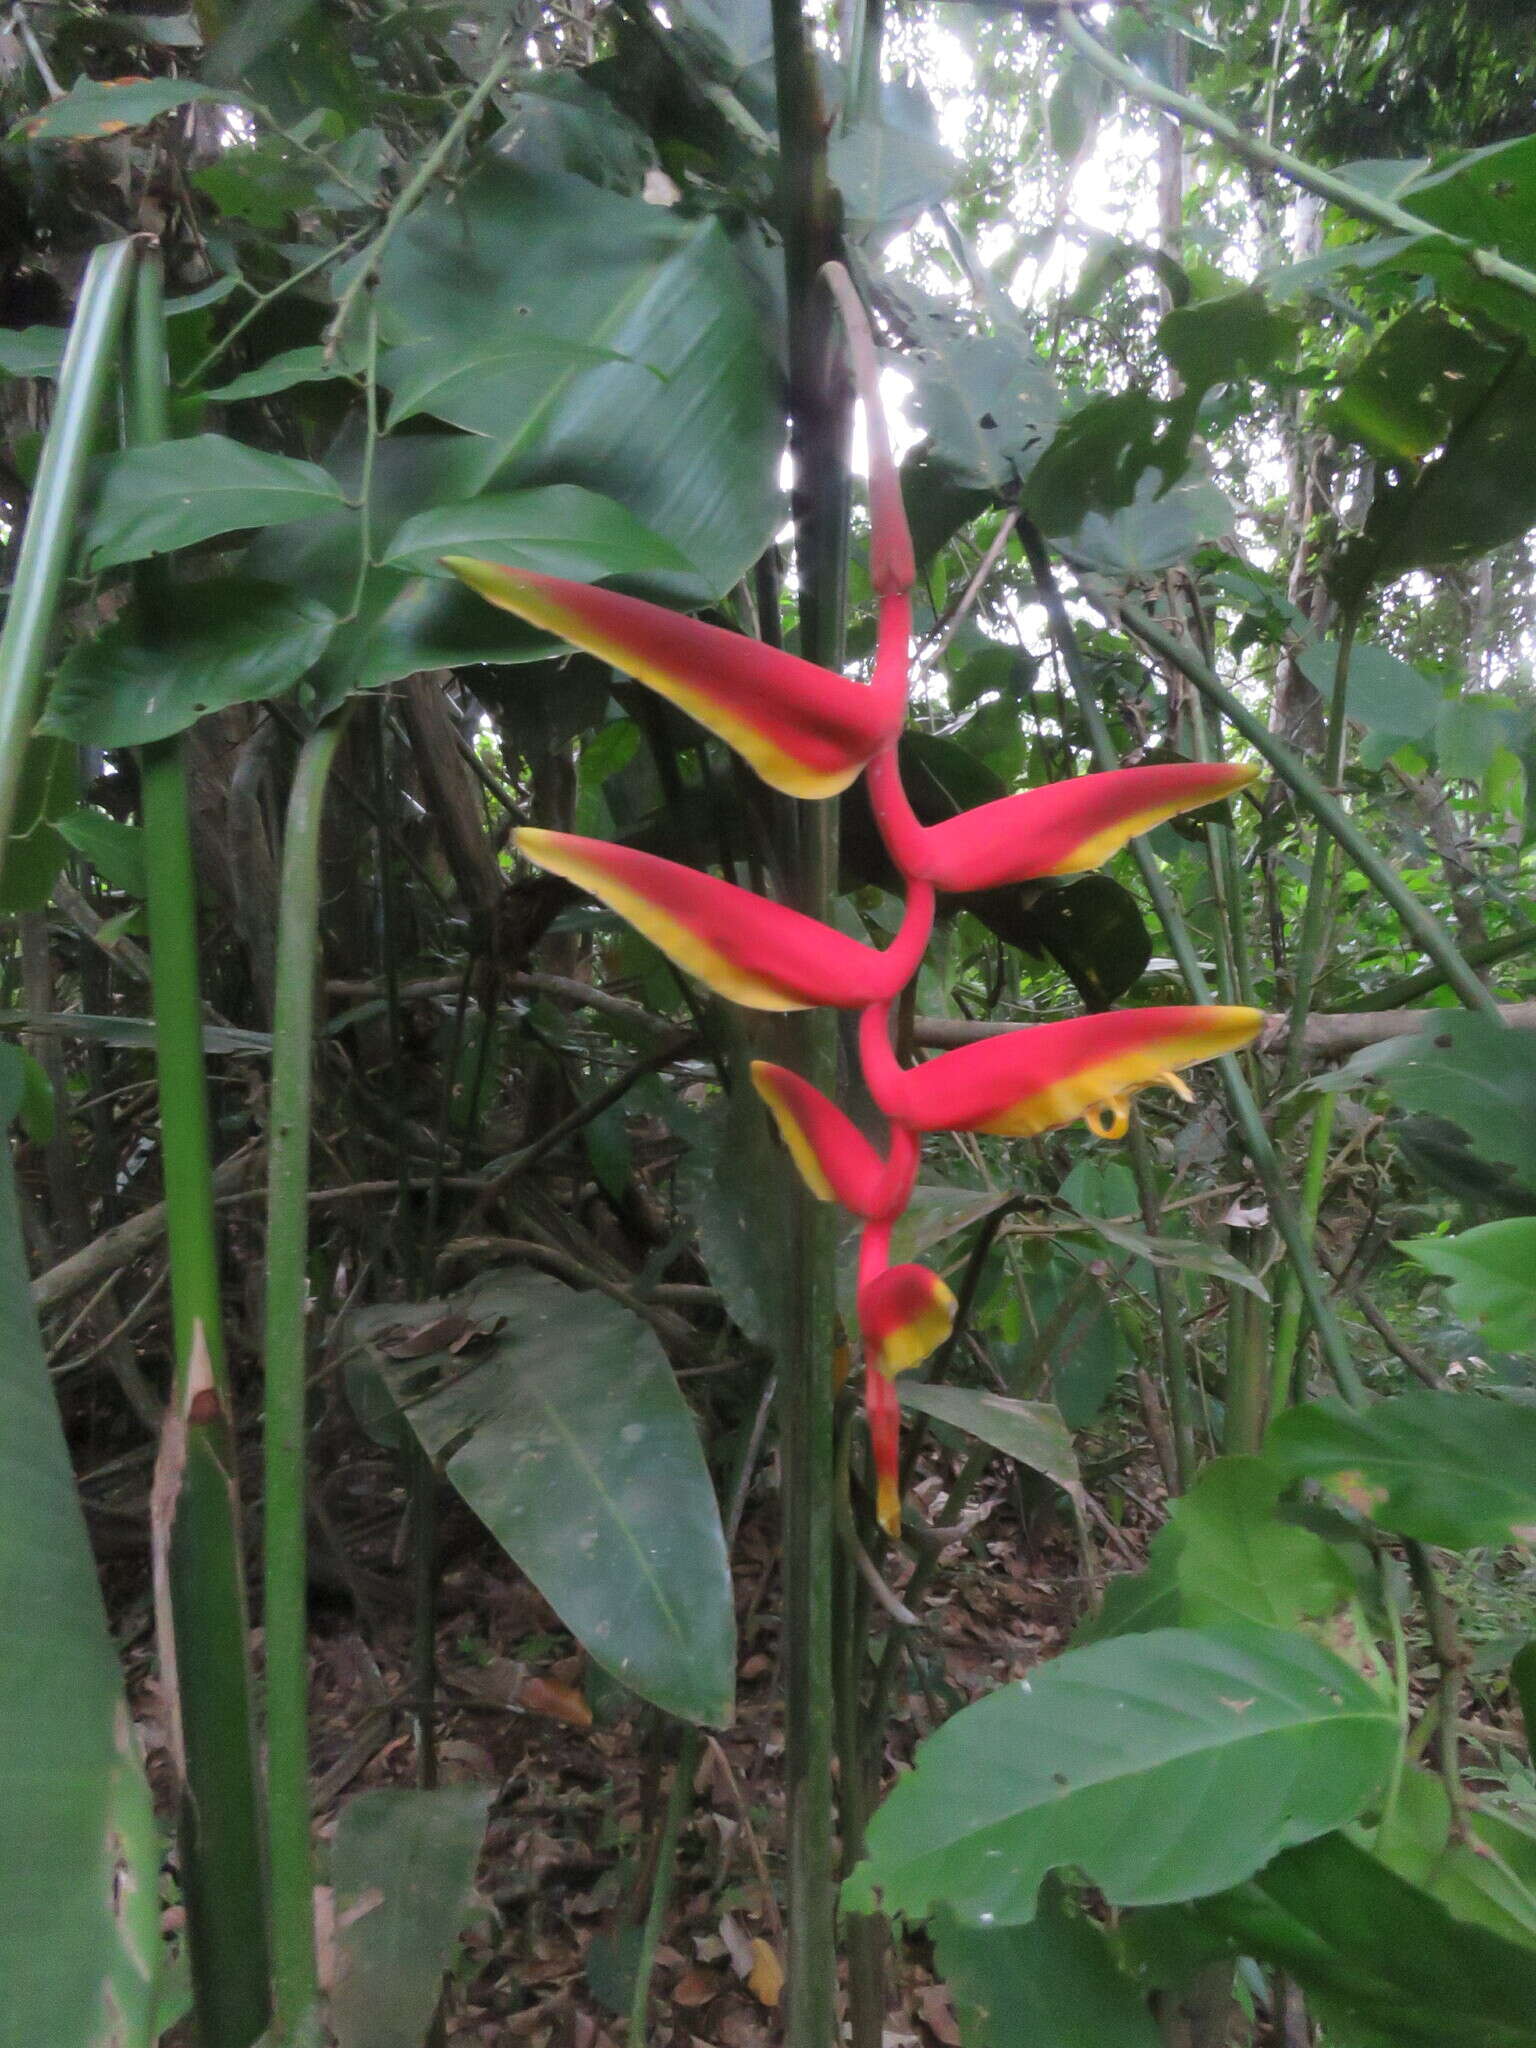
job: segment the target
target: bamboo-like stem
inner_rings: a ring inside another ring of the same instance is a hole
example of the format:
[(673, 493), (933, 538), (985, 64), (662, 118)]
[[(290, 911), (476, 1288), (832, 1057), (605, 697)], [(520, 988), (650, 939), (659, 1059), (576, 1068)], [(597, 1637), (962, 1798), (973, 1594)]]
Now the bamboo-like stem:
[[(263, 2031), (269, 2014), (268, 1947), (244, 1568), (224, 1357), (199, 969), (197, 898), (182, 743), (174, 738), (143, 749), (140, 762), (149, 936), (175, 1359), (174, 1413), (187, 1416), (187, 1454), (169, 1545), (169, 1583), (186, 1766), (179, 1831), (196, 2012), (204, 2039), (243, 2048)], [(158, 253), (143, 256), (134, 285), (126, 428), (134, 445), (152, 445), (168, 433), (162, 272)], [(163, 572), (151, 565), (137, 576), (141, 603), (164, 602)], [(193, 1363), (213, 1381), (201, 1399), (191, 1399)]]
[[(1173, 1433), (1175, 1474), (1180, 1492), (1187, 1491), (1195, 1476), (1196, 1460), (1187, 1352), (1176, 1284), (1172, 1273), (1161, 1261), (1152, 1267), (1163, 1354), (1163, 1372)], [(1154, 1165), (1141, 1116), (1133, 1105), (1127, 1132), (1128, 1154), (1135, 1182), (1143, 1225), (1150, 1237), (1158, 1234), (1160, 1204)]]
[[(1291, 1400), (1293, 1369), (1301, 1326), (1302, 1294), (1294, 1272), (1287, 1274), (1277, 1315), (1271, 1357), (1270, 1414), (1281, 1413)], [(1320, 1096), (1314, 1112), (1301, 1197), (1302, 1224), (1310, 1239), (1315, 1233), (1320, 1209), (1338, 1096), (1330, 1092)]]
[(1055, 24), (1063, 39), (1098, 71), (1134, 98), (1158, 107), (1230, 147), (1239, 156), (1332, 203), (1351, 215), (1397, 234), (1442, 239), (1466, 253), (1471, 267), (1483, 276), (1509, 285), (1529, 297), (1536, 297), (1536, 274), (1463, 236), (1439, 228), (1384, 197), (1290, 153), (1247, 131), (1198, 99), (1148, 77), (1107, 49), (1068, 6), (1059, 6)]
[[(780, 1435), (783, 1470), (788, 1904), (785, 2048), (830, 2048), (836, 2037), (835, 1860), (833, 1774), (835, 1691), (831, 1612), (835, 1565), (832, 1365), (835, 1285), (831, 1220), (792, 1175), (786, 1182), (791, 1270), (780, 1365)], [(809, 29), (798, 0), (771, 0), (780, 150), (778, 204), (785, 249), (791, 439), (801, 655), (832, 670), (842, 666), (849, 503), (848, 446), (851, 402), (830, 295), (818, 286), (819, 271), (837, 252), (826, 152), (827, 127)], [(800, 805), (794, 815), (794, 858), (787, 863), (798, 909), (826, 920), (836, 871), (836, 805)], [(835, 1020), (810, 1012), (793, 1026), (796, 1068), (824, 1090), (835, 1086)]]
[[(1363, 1405), (1366, 1396), (1345, 1336), (1328, 1299), (1311, 1243), (1303, 1227), (1277, 1154), (1252, 1091), (1237, 1059), (1229, 1054), (1215, 1063), (1250, 1158), (1263, 1184), (1274, 1224), (1283, 1239), (1330, 1368), (1345, 1399)], [(1021, 539), (1099, 766), (1108, 769), (1118, 765), (1117, 749), (1081, 659), (1074, 632), (1042, 536), (1030, 520), (1020, 520)], [(1142, 879), (1194, 1001), (1210, 1001), (1209, 986), (1179, 905), (1151, 850), (1139, 839), (1132, 844)], [(1181, 666), (1189, 656), (1179, 643), (1157, 629), (1157, 651), (1176, 650)]]
[[(1338, 1015), (1403, 1008), (1446, 983), (1444, 969), (1435, 965), (1344, 1001), (1316, 1005), (1317, 1015)], [(1527, 924), (1495, 938), (1462, 947), (1462, 958), (1474, 969), (1489, 968), (1536, 949), (1536, 924)]]
[(1355, 864), (1368, 876), (1466, 1006), (1497, 1017), (1498, 1004), (1467, 964), (1444, 926), (1422, 905), (1309, 766), (1232, 693), (1186, 643), (1130, 603), (1102, 601), (1086, 590), (1084, 594), (1109, 625), (1121, 627), (1180, 671), (1269, 764)]
[(103, 399), (116, 368), (116, 353), (134, 275), (137, 244), (122, 240), (96, 250), (90, 258), (59, 375), (52, 424), (45, 443), (20, 548), (0, 641), (0, 867), (12, 829), (28, 740), (37, 712), (59, 599), (75, 540), (82, 484)]
[[(1278, 1092), (1284, 1094), (1299, 1083), (1304, 1054), (1305, 1026), (1319, 969), (1325, 934), (1330, 920), (1337, 848), (1335, 842), (1319, 823), (1301, 927), (1292, 962), (1292, 998), (1285, 1056)], [(1325, 740), (1323, 772), (1327, 788), (1336, 791), (1341, 784), (1348, 730), (1346, 706), (1349, 668), (1357, 621), (1354, 608), (1341, 617), (1334, 681)]]
[(268, 1775), (267, 1841), (271, 1876), (275, 2010), (279, 2029), (295, 2027), (317, 1999), (309, 1793), (306, 1555), (306, 1333), (309, 1165), (321, 823), (325, 785), (346, 720), (345, 708), (311, 733), (300, 753), (286, 814), (281, 875), (269, 1130), (264, 1358), (264, 1594)]

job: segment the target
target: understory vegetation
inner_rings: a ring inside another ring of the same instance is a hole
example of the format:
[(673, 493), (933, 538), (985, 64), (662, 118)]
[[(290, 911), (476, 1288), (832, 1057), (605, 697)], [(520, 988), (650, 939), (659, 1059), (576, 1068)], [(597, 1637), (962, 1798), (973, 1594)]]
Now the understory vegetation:
[(0, 1830), (0, 2048), (408, 2048), (468, 2042), (580, 2048), (1536, 2048), (1536, 817), (1536, 132), (1536, 27), (1496, 0), (1015, 0), (199, 0), (187, 11), (25, 0), (0, 17)]

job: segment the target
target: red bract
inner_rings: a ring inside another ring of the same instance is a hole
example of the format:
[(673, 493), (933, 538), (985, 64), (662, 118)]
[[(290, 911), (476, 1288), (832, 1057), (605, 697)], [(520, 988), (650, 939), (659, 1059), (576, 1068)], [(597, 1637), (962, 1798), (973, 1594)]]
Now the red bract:
[(869, 430), (870, 578), (879, 606), (873, 681), (860, 684), (749, 639), (616, 593), (511, 568), (453, 558), (448, 565), (493, 602), (601, 657), (670, 699), (742, 755), (773, 786), (798, 797), (832, 797), (865, 771), (874, 815), (908, 891), (902, 930), (885, 952), (735, 885), (632, 849), (563, 833), (521, 830), (520, 851), (604, 901), (715, 992), (749, 1007), (780, 1012), (820, 1005), (861, 1010), (860, 1056), (866, 1084), (891, 1127), (885, 1157), (819, 1089), (779, 1065), (754, 1062), (751, 1075), (812, 1195), (840, 1203), (863, 1220), (857, 1295), (879, 1521), (893, 1540), (899, 1535), (899, 1410), (891, 1378), (924, 1360), (952, 1331), (957, 1304), (939, 1276), (917, 1264), (890, 1264), (891, 1232), (916, 1182), (919, 1131), (970, 1131), (1029, 1137), (1085, 1117), (1100, 1137), (1121, 1134), (1134, 1092), (1162, 1082), (1187, 1095), (1179, 1070), (1249, 1043), (1263, 1019), (1251, 1008), (1181, 1006), (1088, 1015), (995, 1036), (904, 1070), (889, 1044), (891, 1001), (916, 973), (930, 934), (935, 888), (962, 893), (1088, 870), (1161, 821), (1229, 795), (1253, 779), (1250, 769), (1218, 763), (1146, 766), (1085, 776), (1017, 794), (927, 828), (914, 816), (901, 782), (897, 745), (908, 685), (912, 548), (878, 400), (875, 352), (849, 279), (835, 265), (825, 274), (844, 311)]
[(889, 1154), (884, 1160), (848, 1117), (813, 1085), (784, 1067), (757, 1060), (751, 1066), (752, 1083), (769, 1110), (804, 1183), (818, 1200), (835, 1201), (866, 1221), (882, 1221), (900, 1212), (908, 1201), (918, 1162), (918, 1147), (910, 1131), (893, 1129)]
[(894, 943), (883, 953), (796, 911), (727, 882), (637, 850), (577, 835), (525, 828), (514, 834), (518, 850), (538, 865), (569, 880), (609, 905), (677, 964), (719, 994), (745, 1007), (782, 1013), (812, 1007), (861, 1008), (891, 996), (910, 979), (926, 945), (932, 920), (933, 892), (919, 884), (909, 899), (908, 915)]
[(824, 799), (851, 785), (872, 755), (898, 732), (905, 716), (905, 660), (878, 665), (872, 685), (852, 680), (754, 639), (600, 587), (462, 557), (444, 557), (445, 565), (489, 601), (609, 663), (668, 699), (746, 759), (764, 781), (793, 797)]
[(1176, 1079), (1181, 1068), (1245, 1047), (1263, 1025), (1263, 1012), (1245, 1007), (1207, 1005), (1115, 1011), (1022, 1028), (946, 1052), (914, 1069), (902, 1070), (891, 1053), (880, 1009), (866, 1011), (861, 1036), (865, 1075), (880, 1107), (891, 1118), (919, 1131), (975, 1131), (1007, 1136), (1035, 1136), (1086, 1115), (1100, 1136), (1123, 1135), (1129, 1097), (1147, 1086), (1163, 1083), (1187, 1094)]

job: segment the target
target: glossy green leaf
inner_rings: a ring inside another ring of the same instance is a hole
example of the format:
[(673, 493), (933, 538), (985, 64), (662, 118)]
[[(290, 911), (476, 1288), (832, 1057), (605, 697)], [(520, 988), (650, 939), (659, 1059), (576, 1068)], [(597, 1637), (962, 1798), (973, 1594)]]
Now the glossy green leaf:
[(1398, 1108), (1428, 1112), (1465, 1128), (1479, 1159), (1510, 1168), (1526, 1188), (1536, 1192), (1536, 1036), (1507, 1029), (1495, 1019), (1457, 1012), (1425, 1012), (1421, 1031), (1361, 1051), (1320, 1085), (1345, 1089), (1370, 1082), (1384, 1089)]
[(86, 858), (106, 882), (118, 892), (141, 899), (147, 894), (143, 827), (126, 824), (94, 808), (82, 807), (60, 817), (57, 828), (67, 843)]
[(901, 358), (903, 373), (914, 376), (913, 410), (930, 438), (925, 455), (953, 487), (997, 492), (1016, 490), (1051, 439), (1062, 413), (1062, 397), (1052, 374), (1027, 337), (1016, 332), (979, 336), (953, 331), (931, 318), (919, 329), (920, 354)]
[(1408, 1769), (1397, 1788), (1391, 1812), (1363, 1843), (1387, 1867), (1441, 1901), (1455, 1917), (1531, 1948), (1536, 1948), (1536, 1837), (1504, 1816), (1469, 1805), (1464, 1815), (1465, 1832), (1452, 1837), (1450, 1807), (1443, 1777), (1424, 1769)]
[(931, 1385), (904, 1375), (896, 1383), (902, 1407), (962, 1430), (1023, 1465), (1045, 1475), (1069, 1492), (1079, 1488), (1079, 1472), (1071, 1437), (1057, 1409), (1051, 1403), (1022, 1400), (944, 1384)]
[(1488, 1223), (1449, 1237), (1429, 1236), (1399, 1241), (1397, 1248), (1426, 1269), (1452, 1282), (1446, 1300), (1459, 1319), (1476, 1328), (1489, 1347), (1505, 1351), (1536, 1351), (1536, 1217), (1524, 1216)]
[[(490, 1273), (449, 1301), (367, 1311), (356, 1325), (408, 1423), (449, 1479), (596, 1661), (636, 1693), (680, 1717), (722, 1727), (732, 1716), (734, 1621), (725, 1549), (716, 1502), (694, 1421), (650, 1328), (601, 1295), (575, 1292), (542, 1275)], [(450, 1349), (466, 1323), (479, 1331), (457, 1353)], [(441, 1348), (418, 1348), (438, 1329)]]
[(127, 77), (100, 81), (83, 78), (61, 97), (14, 126), (10, 139), (52, 143), (104, 137), (144, 125), (167, 112), (192, 102), (242, 105), (241, 95), (233, 90), (216, 89), (186, 79)]
[(1238, 1619), (1280, 1628), (1328, 1623), (1351, 1598), (1354, 1585), (1339, 1553), (1318, 1534), (1280, 1520), (1276, 1512), (1282, 1484), (1280, 1474), (1257, 1457), (1227, 1457), (1206, 1465), (1189, 1492), (1172, 1504), (1172, 1526), (1178, 1538), (1174, 1567), (1186, 1626), (1221, 1626)]
[[(1382, 732), (1407, 739), (1419, 739), (1433, 733), (1442, 704), (1441, 688), (1411, 664), (1378, 645), (1358, 645), (1352, 648), (1346, 690), (1346, 707), (1350, 718), (1371, 733)], [(1337, 665), (1337, 643), (1331, 640), (1312, 644), (1299, 651), (1296, 664), (1327, 702), (1331, 700)]]
[[(385, 339), (396, 347), (452, 334), (463, 348), (503, 349), (520, 328), (576, 345), (517, 410), (495, 423), (488, 444), (498, 490), (526, 483), (574, 483), (616, 499), (696, 565), (715, 595), (730, 587), (763, 550), (781, 515), (777, 472), (781, 431), (771, 333), (719, 219), (651, 206), (560, 174), (491, 161), (450, 192), (436, 193), (408, 220), (383, 260), (377, 303)], [(593, 348), (625, 359), (593, 367), (583, 357)]]
[(1140, 1572), (1118, 1575), (1109, 1581), (1099, 1612), (1087, 1615), (1072, 1636), (1073, 1648), (1086, 1647), (1102, 1641), (1182, 1626), (1184, 1601), (1177, 1575), (1179, 1537), (1169, 1524), (1153, 1539), (1147, 1567)]
[(419, 2048), (441, 1993), (442, 1977), (453, 1961), (456, 1940), (472, 1906), (472, 1884), (492, 1795), (488, 1787), (461, 1785), (425, 1790), (394, 1788), (358, 1792), (342, 1806), (330, 1858), (336, 1927), (337, 1977), (328, 2014), (339, 2048)]
[(1354, 2048), (1536, 2048), (1536, 1954), (1458, 1919), (1440, 1901), (1392, 1872), (1344, 1835), (1335, 1834), (1282, 1854), (1251, 1883), (1181, 1914), (1225, 1940), (1230, 1954), (1248, 1955), (1294, 1975), (1330, 2038)]
[(555, 485), (540, 489), (489, 494), (463, 504), (437, 507), (407, 519), (391, 538), (383, 558), (386, 564), (429, 576), (449, 576), (440, 561), (444, 554), (467, 555), (581, 581), (649, 574), (680, 578), (699, 586), (691, 566), (672, 544), (649, 530), (623, 506), (595, 492), (571, 485)]
[(989, 1929), (963, 1925), (944, 1915), (937, 1916), (933, 1928), (936, 1964), (953, 1997), (963, 2048), (1159, 2048), (1161, 2036), (1142, 1995), (1116, 1964), (1107, 1935), (1090, 1917), (1064, 1904), (1053, 1887), (1046, 1886), (1032, 1923)]
[(1503, 354), (1437, 306), (1414, 307), (1391, 323), (1345, 380), (1327, 415), (1334, 430), (1360, 442), (1372, 455), (1390, 459), (1423, 458), (1440, 445), (1455, 424), (1471, 410), (1500, 367)]
[(1316, 1481), (1345, 1504), (1386, 1530), (1450, 1549), (1536, 1539), (1536, 1409), (1473, 1395), (1422, 1390), (1394, 1397), (1363, 1411), (1350, 1410), (1335, 1400), (1308, 1404), (1279, 1417), (1267, 1435), (1264, 1456), (1283, 1475)]
[(70, 650), (57, 674), (41, 728), (99, 748), (139, 745), (179, 733), (209, 711), (283, 694), (311, 669), (325, 649), (336, 620), (326, 607), (282, 589), (234, 578), (221, 578), (180, 588), (173, 611), (150, 622), (131, 605), (102, 633)]
[(939, 1905), (980, 1927), (1029, 1920), (1043, 1875), (1059, 1866), (1078, 1869), (1116, 1905), (1146, 1904), (1195, 1897), (1241, 1881), (1283, 1848), (1337, 1826), (1362, 1810), (1387, 1772), (1397, 1737), (1394, 1709), (1335, 1656), (1305, 1638), (1267, 1629), (1236, 1627), (1220, 1634), (1169, 1628), (1074, 1649), (958, 1714), (919, 1747), (914, 1770), (899, 1782), (870, 1825), (868, 1857), (844, 1887), (848, 1906), (924, 1918)]
[(0, 1137), (14, 1114), (26, 1136), (36, 1143), (45, 1144), (53, 1135), (58, 1119), (52, 1086), (43, 1067), (33, 1055), (14, 1045), (0, 1042)]
[[(159, 1946), (159, 1839), (30, 1296), (9, 1148), (0, 1157), (0, 1344), (6, 1364), (0, 1379), (0, 1576), (0, 1836), (11, 1849), (0, 1867), (0, 2041), (8, 2048), (110, 2041), (124, 2048), (147, 2048), (152, 2038)], [(21, 1076), (12, 1066), (0, 1071), (0, 1134), (16, 1113)]]
[(1231, 532), (1235, 516), (1232, 505), (1217, 485), (1200, 478), (1188, 478), (1162, 491), (1155, 471), (1148, 470), (1139, 478), (1132, 503), (1110, 512), (1090, 511), (1074, 531), (1055, 536), (1068, 558), (1122, 582), (1143, 578), (1187, 560), (1199, 547), (1218, 541)]
[(203, 394), (209, 401), (228, 404), (276, 395), (306, 383), (332, 381), (351, 375), (345, 360), (328, 359), (324, 346), (315, 344), (281, 352), (254, 368)]
[(216, 536), (308, 518), (340, 500), (340, 490), (334, 478), (314, 464), (252, 448), (221, 435), (208, 434), (122, 451), (108, 459), (85, 539), (87, 562), (96, 571), (197, 544)]
[(1193, 407), (1212, 386), (1229, 382), (1239, 375), (1270, 379), (1288, 362), (1296, 347), (1297, 324), (1293, 317), (1275, 310), (1259, 288), (1251, 288), (1179, 307), (1165, 315), (1157, 330), (1157, 342), (1184, 386), (1182, 402)]
[(960, 178), (960, 167), (940, 143), (931, 105), (919, 88), (891, 84), (882, 93), (881, 117), (858, 120), (851, 128), (838, 125), (828, 142), (828, 171), (842, 198), (847, 229), (855, 241), (880, 243), (911, 228), (929, 208), (948, 198)]
[(54, 378), (61, 364), (68, 331), (63, 328), (34, 326), (23, 329), (0, 329), (0, 374), (20, 378)]
[(424, 414), (496, 440), (505, 439), (510, 425), (546, 403), (551, 387), (563, 391), (571, 376), (581, 371), (629, 360), (615, 351), (541, 334), (514, 331), (493, 340), (439, 334), (389, 350), (379, 365), (380, 382), (394, 394), (387, 423), (391, 432), (405, 421)]

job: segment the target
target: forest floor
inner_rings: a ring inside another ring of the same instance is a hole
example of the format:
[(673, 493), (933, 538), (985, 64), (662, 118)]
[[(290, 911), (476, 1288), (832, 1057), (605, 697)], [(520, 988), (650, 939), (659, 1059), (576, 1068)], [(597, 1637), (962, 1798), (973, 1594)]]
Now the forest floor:
[[(481, 1784), (493, 1801), (476, 1887), (483, 1908), (467, 1920), (447, 2002), (446, 2042), (554, 2048), (617, 2048), (625, 2039), (629, 1978), (650, 1891), (672, 1760), (654, 1716), (593, 1671), (542, 1598), (468, 1512), (445, 1495), (440, 1530), (436, 1751), (439, 1782)], [(771, 1468), (760, 1474), (735, 1546), (739, 1703), (732, 1728), (703, 1740), (653, 1981), (649, 2042), (657, 2048), (767, 2048), (781, 2037), (775, 2005), (784, 1934), (775, 1895), (783, 1873), (783, 1732), (777, 1508)], [(357, 1436), (325, 1474), (322, 1501), (354, 1584), (315, 1588), (312, 1705), (315, 1810), (325, 1838), (347, 1796), (368, 1788), (418, 1783), (399, 1464)], [(1082, 1608), (1082, 1558), (1070, 1521), (1051, 1518), (1026, 1537), (1013, 1494), (997, 1481), (967, 1539), (951, 1548), (893, 1703), (885, 1750), (889, 1773), (939, 1719), (1060, 1650)], [(157, 1791), (170, 1809), (170, 1762), (142, 1570), (126, 1552), (108, 1560), (108, 1596), (127, 1649), (130, 1690)], [(932, 1977), (925, 1943), (912, 1939), (895, 1954), (885, 2048), (951, 2048), (959, 2039), (947, 1991)], [(1119, 1564), (1135, 1554), (1154, 1527), (1156, 1480), (1129, 1473)], [(935, 1480), (918, 1488), (942, 1512)]]

